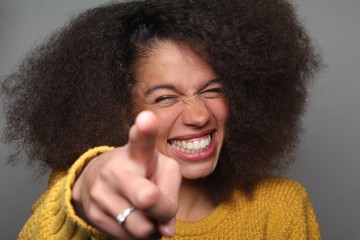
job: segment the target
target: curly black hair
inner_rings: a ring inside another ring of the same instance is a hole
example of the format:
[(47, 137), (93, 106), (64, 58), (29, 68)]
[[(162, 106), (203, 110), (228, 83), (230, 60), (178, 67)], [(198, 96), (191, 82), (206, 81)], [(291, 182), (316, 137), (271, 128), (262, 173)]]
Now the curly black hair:
[(5, 142), (14, 144), (14, 154), (10, 156), (10, 162), (17, 160), (22, 152), (28, 156), (28, 163), (56, 170), (66, 170), (85, 151), (92, 147), (102, 145), (120, 146), (126, 144), (129, 127), (134, 119), (132, 112), (133, 102), (131, 88), (134, 82), (137, 65), (152, 44), (163, 41), (170, 41), (188, 48), (210, 64), (223, 81), (230, 113), (227, 134), (218, 165), (213, 174), (204, 179), (215, 201), (227, 200), (233, 189), (238, 188), (248, 193), (261, 177), (273, 173), (291, 161), (301, 130), (300, 119), (304, 111), (309, 84), (321, 66), (321, 57), (307, 33), (292, 4), (285, 0), (148, 0), (106, 4), (82, 13), (52, 35), (41, 45), (30, 52), (15, 72), (7, 76), (2, 83), (7, 125), (3, 135)]

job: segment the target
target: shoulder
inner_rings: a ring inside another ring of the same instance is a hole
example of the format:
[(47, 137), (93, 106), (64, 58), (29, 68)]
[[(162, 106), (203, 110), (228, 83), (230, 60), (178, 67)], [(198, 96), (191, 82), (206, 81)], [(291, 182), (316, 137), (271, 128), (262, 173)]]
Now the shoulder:
[[(255, 188), (253, 195), (249, 197), (239, 191), (235, 195), (235, 210), (233, 211), (237, 219), (246, 219), (246, 222), (241, 222), (241, 224), (247, 224), (249, 229), (255, 229), (250, 233), (253, 234), (254, 232), (261, 233), (261, 236), (271, 236), (270, 239), (320, 239), (320, 235), (317, 220), (307, 193), (305, 188), (299, 182), (283, 177), (266, 177), (259, 182)], [(249, 237), (250, 240), (255, 237)]]
[(297, 196), (304, 197), (308, 195), (304, 186), (298, 182), (292, 179), (284, 177), (280, 177), (268, 176), (270, 177), (263, 178), (258, 184), (255, 188), (254, 195), (262, 196), (263, 195), (267, 196), (268, 195), (281, 197), (292, 196)]
[(236, 195), (238, 200), (243, 204), (245, 203), (251, 205), (260, 205), (264, 208), (271, 209), (288, 209), (289, 207), (293, 208), (295, 206), (302, 207), (305, 205), (310, 204), (309, 196), (304, 186), (298, 182), (289, 178), (283, 177), (278, 177), (270, 176), (264, 178), (257, 184), (251, 197), (247, 197), (243, 194), (238, 191)]

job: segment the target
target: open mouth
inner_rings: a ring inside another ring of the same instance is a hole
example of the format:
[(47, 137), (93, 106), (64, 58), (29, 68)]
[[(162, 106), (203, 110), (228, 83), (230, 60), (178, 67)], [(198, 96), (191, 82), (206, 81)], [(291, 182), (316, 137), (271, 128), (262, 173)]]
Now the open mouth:
[(170, 140), (169, 142), (172, 147), (182, 152), (187, 153), (193, 154), (194, 153), (198, 153), (202, 152), (206, 150), (210, 147), (211, 143), (211, 138), (212, 140), (211, 134), (209, 134), (203, 137), (189, 140)]

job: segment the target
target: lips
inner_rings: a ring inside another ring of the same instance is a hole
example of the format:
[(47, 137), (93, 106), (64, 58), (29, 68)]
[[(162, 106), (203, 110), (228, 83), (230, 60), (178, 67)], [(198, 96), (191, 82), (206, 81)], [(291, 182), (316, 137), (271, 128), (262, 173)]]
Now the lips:
[(216, 153), (216, 131), (212, 132), (202, 136), (201, 137), (185, 139), (186, 138), (178, 139), (173, 139), (169, 141), (171, 148), (172, 152), (180, 159), (184, 161), (202, 161), (212, 156)]

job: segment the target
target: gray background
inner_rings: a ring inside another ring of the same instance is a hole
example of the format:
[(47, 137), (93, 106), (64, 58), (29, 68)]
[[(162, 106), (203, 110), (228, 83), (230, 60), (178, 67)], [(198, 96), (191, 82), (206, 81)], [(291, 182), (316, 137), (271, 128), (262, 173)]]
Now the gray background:
[[(323, 51), (327, 67), (321, 74), (312, 89), (310, 102), (307, 113), (304, 118), (304, 126), (306, 130), (303, 140), (298, 152), (298, 161), (290, 170), (288, 175), (305, 185), (311, 197), (321, 228), (323, 239), (360, 239), (360, 127), (360, 18), (360, 0), (295, 0), (298, 7), (299, 14), (304, 20), (312, 36)], [(12, 71), (26, 51), (33, 47), (56, 28), (62, 25), (68, 18), (84, 9), (106, 2), (105, 0), (0, 0), (0, 77)], [(31, 170), (22, 165), (14, 167), (6, 166), (5, 161), (8, 147), (0, 143), (0, 239), (15, 239), (22, 226), (30, 214), (30, 207), (46, 186), (47, 176), (43, 176), (36, 181), (33, 180)], [(0, 128), (4, 125), (3, 114), (0, 112)]]

